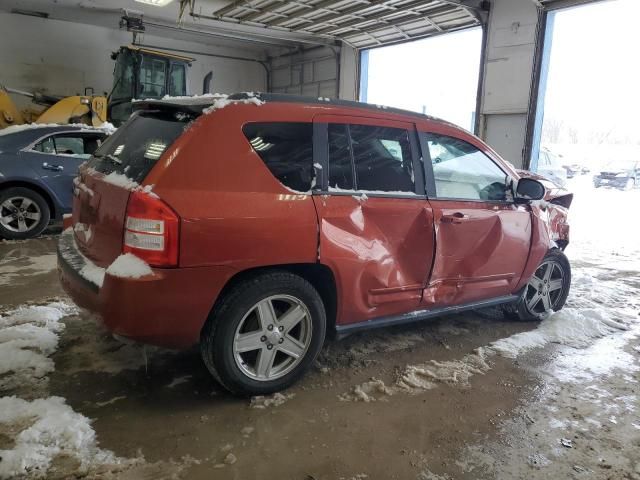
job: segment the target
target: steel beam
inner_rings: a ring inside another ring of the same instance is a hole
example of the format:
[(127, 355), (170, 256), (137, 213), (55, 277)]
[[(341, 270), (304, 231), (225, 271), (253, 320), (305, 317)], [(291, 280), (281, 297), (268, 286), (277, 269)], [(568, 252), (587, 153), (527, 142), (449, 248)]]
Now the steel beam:
[[(392, 23), (390, 23), (371, 29), (355, 29), (351, 32), (340, 33), (340, 38), (345, 38), (348, 42), (351, 36), (352, 37), (366, 33), (372, 35), (379, 32), (384, 31), (389, 29)], [(402, 20), (392, 24), (402, 27), (408, 26), (410, 24), (415, 23), (416, 19), (412, 17), (409, 21), (405, 18), (402, 18)], [(445, 27), (441, 33), (445, 33), (450, 30), (458, 30), (461, 28), (468, 28), (476, 25), (474, 24), (463, 24), (463, 26), (457, 27), (450, 29)], [(425, 25), (426, 28), (429, 25)]]
[[(293, 20), (305, 18), (305, 20), (313, 22), (320, 21), (321, 16), (314, 18), (308, 19), (304, 16), (319, 10), (330, 13), (338, 18), (349, 15), (348, 11), (358, 12), (372, 7), (381, 4), (389, 3), (396, 0), (380, 0), (353, 2), (356, 3), (361, 3), (364, 5), (347, 8), (343, 11), (330, 10), (329, 7), (337, 3), (343, 3), (339, 0), (327, 0), (318, 4), (314, 5), (312, 11), (299, 10), (289, 14), (288, 18), (284, 18), (270, 24), (270, 26), (280, 26), (288, 22)], [(323, 17), (323, 22), (326, 21)]]
[[(347, 22), (341, 23), (336, 27), (330, 26), (312, 30), (307, 30), (315, 34), (331, 34), (338, 31), (356, 26), (368, 22), (381, 20), (387, 17), (395, 15), (399, 17), (400, 15), (404, 16), (408, 15), (430, 17), (430, 23), (438, 23), (433, 20), (432, 16), (450, 12), (450, 7), (441, 7), (426, 11), (413, 11), (417, 7), (424, 6), (424, 0), (416, 0), (400, 7), (384, 6), (386, 10), (367, 16), (363, 14), (361, 19), (352, 20)], [(324, 20), (317, 20), (317, 24), (322, 24)]]

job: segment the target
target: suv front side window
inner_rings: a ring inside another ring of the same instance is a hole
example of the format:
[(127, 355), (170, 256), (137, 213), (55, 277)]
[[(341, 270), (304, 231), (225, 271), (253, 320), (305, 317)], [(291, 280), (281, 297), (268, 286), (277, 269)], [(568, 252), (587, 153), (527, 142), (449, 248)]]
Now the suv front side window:
[(483, 201), (506, 201), (509, 184), (509, 177), (486, 155), (472, 145), (460, 139), (437, 134), (425, 133), (424, 136), (430, 153), (437, 199), (453, 199)]

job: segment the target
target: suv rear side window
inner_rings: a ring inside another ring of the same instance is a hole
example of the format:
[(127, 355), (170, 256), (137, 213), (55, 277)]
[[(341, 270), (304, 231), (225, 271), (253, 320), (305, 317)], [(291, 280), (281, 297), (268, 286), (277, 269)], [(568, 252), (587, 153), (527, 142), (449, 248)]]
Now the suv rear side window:
[(314, 175), (313, 164), (313, 127), (311, 123), (282, 122), (270, 122), (268, 123), (251, 123), (244, 125), (243, 132), (250, 144), (274, 176), (283, 184), (290, 189), (300, 192), (308, 192), (311, 188), (311, 183)]
[(406, 130), (394, 128), (357, 125), (350, 125), (351, 140), (356, 174), (356, 184), (358, 190), (382, 191), (391, 192), (414, 192), (413, 165), (408, 134)]
[[(329, 187), (349, 190), (415, 193), (413, 165), (408, 131), (403, 129), (377, 126), (330, 124), (328, 129), (329, 135)], [(355, 182), (351, 173), (355, 171)]]
[(474, 146), (460, 139), (441, 135), (426, 133), (425, 136), (429, 149), (432, 164), (436, 190), (436, 197), (440, 199), (452, 199), (502, 201), (506, 200), (507, 185), (508, 177), (491, 159)]
[(89, 162), (89, 166), (100, 172), (107, 174), (114, 172), (122, 174), (139, 183), (143, 181), (157, 161), (166, 150), (184, 131), (188, 123), (195, 118), (183, 112), (167, 111), (143, 111), (135, 114), (122, 126), (104, 142)]

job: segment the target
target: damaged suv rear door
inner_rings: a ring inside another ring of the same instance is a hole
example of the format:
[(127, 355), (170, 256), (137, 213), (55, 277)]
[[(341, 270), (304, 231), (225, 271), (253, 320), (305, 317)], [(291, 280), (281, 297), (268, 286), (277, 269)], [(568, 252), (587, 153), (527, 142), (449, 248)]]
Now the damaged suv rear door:
[(422, 295), (422, 291), (432, 265), (434, 249), (433, 216), (425, 197), (423, 177), (419, 162), (415, 124), (387, 119), (336, 115), (319, 115), (314, 118), (314, 158), (320, 195), (313, 195), (320, 222), (320, 261), (332, 268), (344, 297), (339, 299), (338, 323), (344, 325), (376, 317), (389, 316), (417, 309)]

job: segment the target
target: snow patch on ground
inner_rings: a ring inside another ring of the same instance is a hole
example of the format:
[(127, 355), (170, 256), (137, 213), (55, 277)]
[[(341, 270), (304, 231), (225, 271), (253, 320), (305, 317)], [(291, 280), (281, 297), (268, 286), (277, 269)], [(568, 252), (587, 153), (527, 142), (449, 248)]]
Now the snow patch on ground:
[(407, 366), (398, 379), (396, 384), (398, 389), (404, 390), (409, 393), (417, 393), (421, 391), (427, 390), (435, 387), (435, 383), (444, 383), (468, 386), (470, 378), (474, 375), (479, 374), (483, 374), (490, 370), (491, 368), (487, 361), (490, 354), (485, 348), (480, 347), (471, 354), (466, 355), (460, 360), (443, 361), (443, 362), (432, 360), (423, 364)]
[[(88, 418), (72, 409), (62, 397), (53, 396), (44, 398), (26, 399), (12, 395), (0, 397), (0, 437), (3, 441), (0, 451), (0, 480), (13, 480), (25, 478), (98, 478), (102, 479), (141, 478), (176, 478), (186, 469), (201, 462), (190, 457), (184, 457), (177, 461), (171, 460), (152, 463), (147, 463), (140, 453), (134, 458), (118, 458), (110, 451), (99, 448), (95, 433)], [(54, 302), (47, 305), (35, 306), (26, 306), (4, 313), (0, 318), (0, 392), (5, 393), (14, 387), (27, 385), (28, 396), (32, 397), (36, 389), (30, 388), (32, 379), (47, 381), (46, 376), (38, 378), (34, 375), (45, 375), (54, 370), (53, 362), (48, 358), (58, 347), (58, 336), (66, 327), (61, 321), (65, 317), (76, 313), (76, 308), (60, 302)], [(126, 398), (121, 396), (95, 405), (102, 406), (107, 405)]]
[(534, 348), (542, 347), (550, 343), (560, 344), (578, 348), (584, 348), (591, 344), (594, 340), (611, 334), (618, 330), (627, 330), (626, 326), (611, 319), (603, 309), (578, 309), (568, 307), (551, 315), (540, 323), (537, 329), (517, 334), (491, 343), (490, 348), (505, 357), (513, 358)]
[(441, 361), (432, 360), (418, 365), (408, 365), (398, 376), (394, 384), (387, 386), (383, 381), (374, 378), (352, 388), (350, 392), (337, 396), (342, 401), (358, 401), (367, 402), (384, 400), (388, 397), (399, 393), (414, 394), (435, 388), (438, 383), (444, 383), (465, 386), (469, 386), (469, 380), (473, 375), (487, 373), (491, 368), (487, 361), (491, 353), (482, 347), (477, 349), (471, 354), (464, 356), (461, 360)]
[(279, 392), (269, 396), (255, 396), (251, 398), (250, 403), (250, 408), (257, 409), (265, 409), (271, 407), (276, 407), (282, 405), (295, 396), (296, 395), (292, 393), (284, 394)]
[(131, 253), (127, 253), (119, 256), (114, 261), (106, 270), (106, 273), (112, 276), (123, 278), (139, 278), (150, 275), (153, 275), (153, 271), (147, 263), (138, 257)]
[(604, 308), (579, 308), (565, 307), (565, 309), (552, 314), (540, 323), (536, 329), (518, 334), (496, 341), (485, 347), (481, 347), (461, 359), (441, 362), (433, 360), (417, 365), (407, 365), (398, 377), (393, 385), (387, 386), (380, 380), (373, 380), (353, 387), (350, 392), (338, 396), (341, 401), (362, 401), (367, 402), (398, 393), (406, 393), (413, 394), (434, 388), (439, 383), (453, 384), (467, 387), (472, 376), (485, 373), (491, 370), (490, 359), (496, 355), (514, 359), (533, 349), (543, 347), (550, 343), (581, 349), (589, 347), (597, 340), (628, 329), (627, 325), (612, 319)]
[(352, 388), (350, 392), (338, 396), (340, 401), (361, 401), (367, 403), (385, 400), (387, 396), (392, 396), (395, 392), (395, 390), (385, 385), (384, 381), (374, 378)]
[[(13, 396), (2, 396), (0, 400), (0, 428), (13, 434), (10, 439), (14, 441), (11, 447), (0, 451), (0, 479), (13, 479), (25, 476), (36, 478), (46, 478), (48, 469), (55, 458), (61, 455), (74, 458), (80, 464), (79, 471), (84, 472), (93, 463), (117, 463), (113, 454), (99, 449), (89, 420), (69, 407), (63, 398), (53, 397), (27, 400)], [(29, 385), (34, 379), (38, 380), (54, 370), (54, 364), (49, 357), (57, 348), (60, 334), (64, 329), (63, 317), (76, 313), (76, 308), (61, 302), (55, 302), (47, 305), (22, 307), (8, 312), (0, 318), (0, 391), (4, 392), (17, 386)]]
[(96, 442), (95, 433), (91, 427), (89, 419), (71, 409), (63, 398), (57, 397), (27, 401), (12, 396), (0, 398), (0, 424), (9, 425), (27, 421), (31, 424), (16, 436), (14, 446), (9, 450), (0, 450), (0, 478), (7, 479), (25, 475), (46, 477), (46, 473), (53, 459), (62, 454), (76, 458), (80, 463), (80, 472), (85, 471), (92, 463), (117, 463), (114, 455), (110, 452), (99, 449)]
[(64, 330), (64, 325), (60, 320), (65, 316), (76, 313), (76, 308), (60, 302), (56, 302), (45, 306), (38, 306), (22, 307), (9, 312), (0, 318), (0, 391), (4, 391), (29, 383), (35, 382), (54, 370), (54, 364), (49, 357), (57, 348), (60, 333)]

